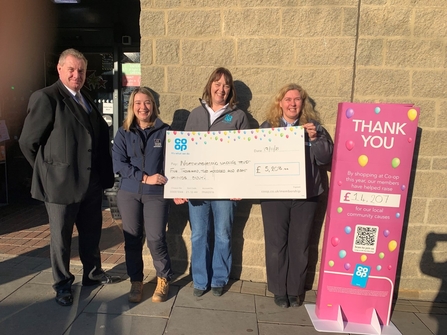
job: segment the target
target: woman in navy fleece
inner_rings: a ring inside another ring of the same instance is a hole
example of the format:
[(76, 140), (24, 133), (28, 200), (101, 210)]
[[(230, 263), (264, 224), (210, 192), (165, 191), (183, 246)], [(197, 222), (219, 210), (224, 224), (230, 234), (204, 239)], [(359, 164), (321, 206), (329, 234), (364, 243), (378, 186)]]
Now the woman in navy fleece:
[(122, 219), (125, 243), (125, 255), (127, 270), (131, 283), (131, 289), (129, 295), (129, 302), (140, 302), (143, 294), (143, 265), (142, 250), (144, 242), (144, 232), (146, 233), (147, 243), (152, 256), (157, 278), (157, 286), (152, 297), (152, 302), (164, 302), (167, 298), (169, 287), (169, 281), (172, 275), (170, 258), (168, 254), (166, 239), (166, 231), (168, 208), (168, 203), (163, 196), (164, 184), (168, 181), (164, 174), (164, 157), (166, 132), (170, 127), (158, 118), (159, 112), (152, 94), (147, 87), (139, 87), (133, 91), (130, 97), (127, 116), (115, 137), (112, 152), (114, 170), (121, 178), (120, 186), (117, 195), (117, 202)]

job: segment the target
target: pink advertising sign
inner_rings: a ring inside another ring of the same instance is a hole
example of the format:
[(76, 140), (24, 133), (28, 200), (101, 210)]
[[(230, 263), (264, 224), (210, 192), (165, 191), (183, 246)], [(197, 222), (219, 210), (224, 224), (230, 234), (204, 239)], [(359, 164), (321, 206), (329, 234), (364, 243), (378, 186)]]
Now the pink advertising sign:
[(375, 319), (381, 325), (389, 325), (395, 279), (412, 162), (420, 108), (405, 104), (339, 103), (329, 196), (315, 314), (319, 319), (336, 320), (342, 316), (344, 323), (370, 324)]

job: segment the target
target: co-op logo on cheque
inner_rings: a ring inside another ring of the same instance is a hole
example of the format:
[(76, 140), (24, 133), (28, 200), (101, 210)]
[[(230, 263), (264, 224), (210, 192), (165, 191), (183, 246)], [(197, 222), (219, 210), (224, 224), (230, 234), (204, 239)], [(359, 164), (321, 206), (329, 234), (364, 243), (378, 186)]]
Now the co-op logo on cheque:
[(187, 150), (187, 146), (188, 140), (185, 138), (176, 138), (174, 141), (174, 150), (179, 151), (183, 151)]

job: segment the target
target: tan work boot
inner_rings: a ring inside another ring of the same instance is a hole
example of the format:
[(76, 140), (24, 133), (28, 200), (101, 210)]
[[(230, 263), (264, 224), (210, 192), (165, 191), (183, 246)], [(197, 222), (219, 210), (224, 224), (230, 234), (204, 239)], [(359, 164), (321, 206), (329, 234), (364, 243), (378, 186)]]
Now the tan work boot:
[(131, 283), (131, 289), (128, 298), (129, 302), (134, 303), (138, 303), (142, 300), (143, 290), (143, 283), (139, 281), (136, 281)]
[(166, 301), (168, 295), (169, 287), (169, 283), (167, 279), (161, 277), (157, 277), (157, 284), (156, 288), (152, 297), (152, 302), (162, 302)]

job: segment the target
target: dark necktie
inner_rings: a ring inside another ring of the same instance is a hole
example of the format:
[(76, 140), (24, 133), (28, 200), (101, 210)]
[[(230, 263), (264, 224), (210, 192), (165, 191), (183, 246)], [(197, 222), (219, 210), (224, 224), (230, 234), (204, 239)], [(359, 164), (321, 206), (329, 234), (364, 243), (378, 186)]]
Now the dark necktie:
[(76, 97), (76, 101), (80, 104), (87, 113), (91, 113), (89, 111), (89, 109), (86, 105), (83, 98), (82, 97), (80, 93), (81, 92), (77, 92), (75, 96)]

